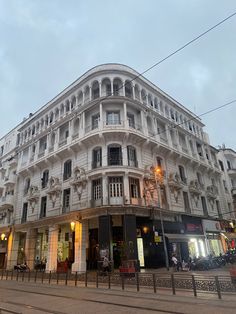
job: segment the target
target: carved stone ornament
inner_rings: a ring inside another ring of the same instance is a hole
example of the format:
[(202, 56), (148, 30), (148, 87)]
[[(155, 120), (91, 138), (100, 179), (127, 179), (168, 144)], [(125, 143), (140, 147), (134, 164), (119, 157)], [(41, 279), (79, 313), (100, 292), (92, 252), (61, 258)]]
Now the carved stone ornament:
[(80, 201), (83, 191), (85, 188), (87, 184), (87, 179), (86, 174), (84, 168), (79, 168), (81, 167), (76, 166), (73, 171), (73, 173), (74, 177), (72, 183), (71, 181), (70, 185), (73, 186), (75, 193), (76, 191), (79, 199)]
[(53, 207), (55, 206), (56, 200), (56, 199), (60, 197), (62, 186), (61, 188), (61, 183), (59, 182), (59, 178), (54, 177), (52, 176), (49, 180), (49, 188), (47, 192), (47, 193), (49, 196), (49, 198), (52, 202)]
[(40, 194), (39, 196), (39, 190), (37, 186), (35, 186), (31, 185), (29, 188), (27, 196), (27, 199), (32, 210), (32, 212), (34, 211), (35, 207), (38, 202)]
[(218, 192), (218, 188), (214, 185), (209, 185), (211, 186), (207, 186), (206, 193), (206, 195), (209, 200), (213, 200), (213, 201), (217, 198)]
[(183, 187), (181, 183), (180, 177), (178, 173), (171, 173), (169, 174), (168, 183), (171, 193), (175, 196), (174, 197), (177, 204), (179, 196), (180, 191), (182, 188)]
[(190, 182), (189, 187), (189, 191), (191, 195), (195, 195), (199, 196), (201, 193), (201, 189), (199, 184), (197, 180), (193, 180), (191, 181)]

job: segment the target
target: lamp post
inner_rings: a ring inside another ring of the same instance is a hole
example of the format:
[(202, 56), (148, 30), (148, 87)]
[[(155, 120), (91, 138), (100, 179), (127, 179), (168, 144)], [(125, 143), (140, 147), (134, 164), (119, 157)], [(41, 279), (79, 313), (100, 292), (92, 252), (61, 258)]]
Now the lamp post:
[(155, 177), (156, 187), (158, 195), (158, 205), (160, 213), (160, 217), (162, 234), (164, 250), (165, 258), (165, 262), (166, 268), (169, 272), (169, 261), (167, 247), (166, 243), (164, 226), (162, 214), (162, 203), (160, 186), (160, 182), (161, 182), (163, 178), (162, 169), (159, 167), (153, 167), (153, 172)]

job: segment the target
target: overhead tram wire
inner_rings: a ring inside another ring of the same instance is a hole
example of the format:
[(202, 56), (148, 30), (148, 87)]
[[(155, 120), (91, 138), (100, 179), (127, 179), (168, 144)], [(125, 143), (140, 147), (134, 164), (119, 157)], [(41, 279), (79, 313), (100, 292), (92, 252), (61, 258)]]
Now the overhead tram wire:
[[(156, 67), (182, 50), (196, 41), (221, 25), (236, 15), (236, 11), (211, 27), (194, 38), (186, 43), (182, 46), (171, 53), (154, 64), (148, 68), (144, 71), (135, 76), (133, 79), (129, 80), (129, 83), (134, 81), (152, 69)], [(218, 107), (211, 110), (202, 114), (198, 115), (198, 117), (205, 115), (209, 113), (217, 110), (236, 101), (235, 99), (231, 102), (223, 105), (218, 108)], [(95, 102), (94, 106), (95, 106), (101, 103), (100, 102), (110, 98), (114, 96), (114, 92), (111, 94), (101, 98), (98, 102)], [(153, 136), (148, 136), (148, 138), (151, 138), (156, 135), (158, 135), (167, 131), (168, 130), (163, 130), (163, 131), (153, 135)], [(126, 82), (119, 87), (118, 87), (117, 91), (121, 90), (122, 88), (126, 86)], [(174, 128), (183, 123), (180, 123), (170, 128)], [(195, 119), (193, 118), (188, 120), (186, 121), (188, 122)], [(124, 146), (123, 149), (125, 148)]]
[[(175, 124), (167, 128), (160, 132), (154, 133), (153, 135), (147, 136), (146, 137), (147, 141), (148, 139), (152, 139), (157, 135), (159, 135), (165, 133), (170, 130), (173, 129), (174, 129), (186, 123), (194, 120), (197, 118), (199, 118), (206, 115), (219, 110), (230, 105), (234, 103), (236, 103), (236, 99), (233, 100), (217, 107), (211, 109), (205, 112), (198, 115), (195, 115), (194, 117), (180, 123)], [(108, 154), (105, 154), (101, 156), (102, 159), (108, 157)], [(127, 149), (127, 146), (121, 146), (122, 151), (123, 153), (123, 150)], [(88, 165), (88, 162), (85, 164)], [(83, 166), (85, 166), (84, 164)]]

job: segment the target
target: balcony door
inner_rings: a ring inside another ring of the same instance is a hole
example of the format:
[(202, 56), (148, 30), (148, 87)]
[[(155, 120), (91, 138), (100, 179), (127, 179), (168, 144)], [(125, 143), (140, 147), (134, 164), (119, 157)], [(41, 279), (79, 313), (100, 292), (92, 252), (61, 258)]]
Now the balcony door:
[(109, 201), (110, 205), (114, 205), (123, 204), (123, 178), (121, 177), (109, 177)]

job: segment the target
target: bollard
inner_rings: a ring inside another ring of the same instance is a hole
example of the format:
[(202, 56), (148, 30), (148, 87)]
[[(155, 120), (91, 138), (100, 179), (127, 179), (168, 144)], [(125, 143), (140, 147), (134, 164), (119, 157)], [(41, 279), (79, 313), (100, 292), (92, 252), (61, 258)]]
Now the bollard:
[(176, 294), (175, 287), (174, 276), (175, 275), (171, 274), (171, 278), (172, 290), (174, 296)]
[(124, 273), (121, 273), (121, 280), (122, 286), (122, 290), (124, 290)]
[(30, 282), (31, 272), (29, 269), (28, 278), (28, 282)]
[(96, 288), (98, 288), (98, 272), (97, 270), (96, 277)]
[(42, 271), (41, 282), (42, 284), (44, 280), (44, 271)]
[(8, 270), (6, 270), (6, 280), (8, 280)]
[(34, 281), (37, 282), (37, 271), (36, 269)]
[(11, 280), (13, 280), (13, 276), (14, 270), (12, 270), (11, 276)]
[(17, 270), (16, 281), (18, 281), (19, 272)]
[(193, 288), (194, 296), (197, 297), (197, 292), (195, 279), (194, 275), (190, 276), (192, 277), (192, 284)]
[(139, 293), (140, 288), (139, 281), (139, 274), (137, 271), (135, 275), (136, 275), (136, 284), (137, 290)]
[(78, 274), (76, 270), (75, 275), (75, 286), (77, 286)]
[(215, 276), (215, 282), (218, 295), (218, 298), (221, 299), (222, 298), (221, 294), (220, 285), (219, 281), (218, 276)]
[(57, 271), (57, 278), (56, 276), (57, 281), (57, 285), (58, 285), (59, 279), (59, 273)]
[(49, 273), (49, 280), (48, 282), (50, 285), (51, 281), (51, 270)]
[(3, 280), (4, 269), (2, 269), (1, 280)]
[(22, 275), (22, 283), (24, 281), (24, 277), (25, 273), (23, 270)]
[(155, 294), (157, 292), (156, 287), (156, 275), (157, 274), (153, 273), (153, 289)]
[(66, 272), (65, 281), (65, 285), (67, 285), (68, 281), (68, 271)]
[(111, 283), (110, 272), (108, 272), (108, 289), (112, 288), (111, 287)]
[(87, 287), (88, 278), (87, 275), (87, 270), (85, 273), (85, 287)]

